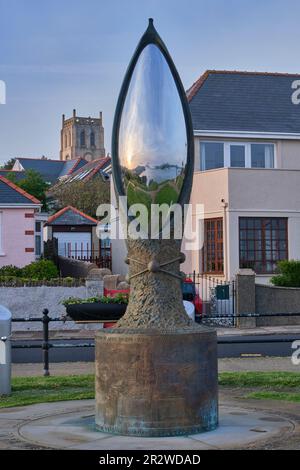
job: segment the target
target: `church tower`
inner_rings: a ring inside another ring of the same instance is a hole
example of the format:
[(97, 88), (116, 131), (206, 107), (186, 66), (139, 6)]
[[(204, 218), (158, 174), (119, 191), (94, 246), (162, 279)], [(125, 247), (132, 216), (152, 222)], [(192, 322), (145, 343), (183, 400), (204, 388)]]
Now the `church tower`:
[(65, 119), (65, 115), (62, 115), (61, 144), (60, 153), (60, 160), (68, 160), (80, 157), (85, 158), (88, 162), (105, 156), (104, 139), (104, 129), (102, 123), (102, 112), (100, 112), (99, 118), (85, 117), (76, 116), (76, 111), (74, 108), (72, 117), (68, 119)]

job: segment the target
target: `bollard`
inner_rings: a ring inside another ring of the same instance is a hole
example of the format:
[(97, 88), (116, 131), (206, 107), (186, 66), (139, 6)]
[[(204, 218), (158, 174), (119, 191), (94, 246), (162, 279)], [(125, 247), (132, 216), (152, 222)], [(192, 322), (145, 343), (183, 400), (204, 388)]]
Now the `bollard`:
[(9, 395), (11, 392), (11, 318), (12, 316), (10, 311), (5, 307), (0, 305), (0, 395)]
[(43, 326), (43, 342), (42, 346), (43, 354), (44, 372), (43, 376), (48, 376), (50, 375), (49, 368), (49, 325), (50, 319), (48, 315), (49, 312), (48, 309), (44, 309), (43, 312), (43, 316), (42, 320)]

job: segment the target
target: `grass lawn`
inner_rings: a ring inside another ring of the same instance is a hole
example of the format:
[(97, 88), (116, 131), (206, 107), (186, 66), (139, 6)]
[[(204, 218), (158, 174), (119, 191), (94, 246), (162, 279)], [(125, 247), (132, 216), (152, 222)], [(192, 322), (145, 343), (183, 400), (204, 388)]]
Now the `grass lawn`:
[(224, 372), (219, 375), (219, 385), (238, 387), (258, 387), (266, 389), (274, 389), (279, 390), (285, 388), (299, 388), (300, 393), (300, 373), (292, 372)]
[(71, 376), (35, 377), (18, 377), (12, 378), (12, 394), (9, 396), (0, 396), (0, 408), (26, 405), (38, 403), (42, 403), (69, 400), (87, 399), (94, 398), (94, 375), (70, 375)]
[(224, 372), (219, 375), (219, 384), (222, 386), (227, 386), (239, 388), (254, 388), (254, 390), (245, 394), (245, 398), (264, 399), (276, 400), (294, 402), (300, 402), (300, 373), (292, 372)]
[[(16, 377), (12, 378), (12, 395), (7, 397), (0, 396), (0, 408), (68, 400), (90, 399), (94, 398), (94, 375), (70, 375), (68, 376), (32, 377)], [(219, 374), (219, 383), (221, 387), (224, 386), (249, 389), (255, 389), (246, 392), (245, 398), (266, 399), (296, 402), (300, 402), (300, 373), (288, 372), (223, 372)]]

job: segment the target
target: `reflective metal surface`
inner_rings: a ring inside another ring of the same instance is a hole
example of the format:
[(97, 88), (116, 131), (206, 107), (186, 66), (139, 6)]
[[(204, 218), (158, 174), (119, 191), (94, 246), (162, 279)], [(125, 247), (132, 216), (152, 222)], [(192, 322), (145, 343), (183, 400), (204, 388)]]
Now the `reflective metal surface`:
[(122, 171), (123, 183), (129, 206), (135, 203), (144, 203), (149, 209), (151, 203), (161, 204), (166, 203), (170, 205), (177, 202), (182, 186), (186, 168), (187, 158), (187, 133), (183, 111), (179, 95), (172, 74), (166, 61), (159, 48), (153, 44), (149, 44), (141, 52), (132, 75), (122, 114), (119, 135), (119, 159)]

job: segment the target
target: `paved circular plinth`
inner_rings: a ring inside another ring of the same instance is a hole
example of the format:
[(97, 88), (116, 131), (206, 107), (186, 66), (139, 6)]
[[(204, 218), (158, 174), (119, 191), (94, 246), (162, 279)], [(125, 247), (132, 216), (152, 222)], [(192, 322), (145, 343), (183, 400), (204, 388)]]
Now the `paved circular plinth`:
[[(288, 432), (292, 432), (294, 427), (293, 422), (289, 420), (272, 413), (264, 413), (240, 407), (220, 405), (220, 425), (215, 431), (187, 436), (151, 438), (114, 435), (99, 432), (95, 429), (94, 418), (94, 402), (90, 400), (42, 404), (10, 409), (2, 409), (0, 413), (0, 426), (10, 422), (14, 423), (15, 440), (20, 439), (31, 445), (57, 449), (114, 450), (112, 449), (131, 450), (137, 449), (146, 450), (176, 450), (231, 449), (244, 448), (252, 444), (259, 448), (259, 442)], [(16, 427), (15, 425), (18, 419), (20, 424)]]

